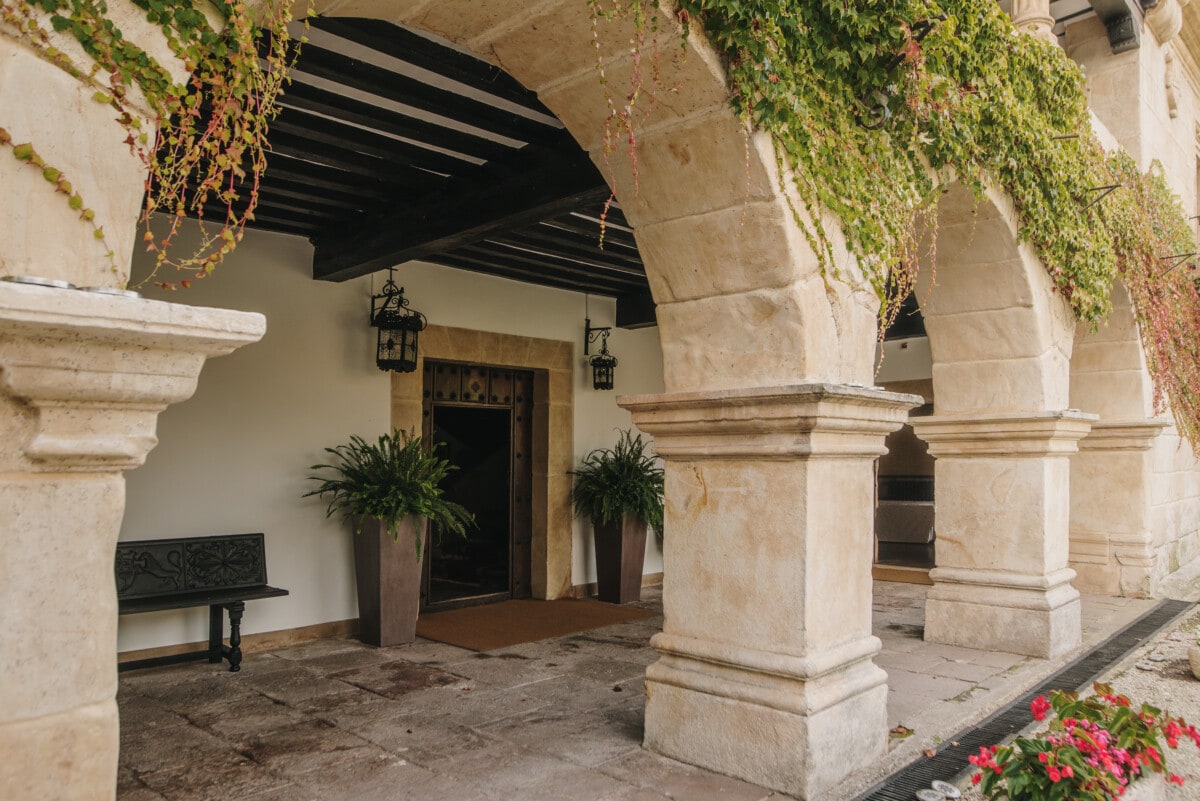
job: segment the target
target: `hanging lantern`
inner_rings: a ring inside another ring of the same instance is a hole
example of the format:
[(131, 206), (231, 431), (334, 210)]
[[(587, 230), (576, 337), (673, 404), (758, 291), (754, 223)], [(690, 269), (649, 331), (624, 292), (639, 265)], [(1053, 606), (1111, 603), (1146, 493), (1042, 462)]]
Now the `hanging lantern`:
[(597, 339), (601, 338), (601, 349), (599, 353), (588, 360), (593, 372), (593, 387), (597, 390), (612, 390), (614, 386), (615, 367), (618, 363), (617, 359), (608, 352), (607, 342), (611, 327), (606, 327), (593, 329), (590, 325), (590, 319), (585, 319), (585, 341), (584, 354), (588, 354), (589, 345)]
[(381, 371), (412, 372), (417, 368), (418, 333), (426, 327), (426, 318), (420, 313), (409, 308), (409, 302), (404, 297), (404, 289), (395, 284), (390, 268), (389, 276), (378, 295), (372, 296), (371, 326), (378, 328), (376, 364)]

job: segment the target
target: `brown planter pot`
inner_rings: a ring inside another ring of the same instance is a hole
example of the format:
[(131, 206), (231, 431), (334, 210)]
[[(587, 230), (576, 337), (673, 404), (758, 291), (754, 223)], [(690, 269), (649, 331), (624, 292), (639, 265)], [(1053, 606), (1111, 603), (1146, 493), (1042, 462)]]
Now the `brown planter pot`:
[(646, 523), (636, 516), (626, 515), (620, 523), (597, 524), (593, 526), (599, 600), (619, 604), (640, 600), (643, 572), (647, 527)]
[(382, 521), (373, 518), (361, 520), (361, 533), (354, 536), (354, 550), (360, 633), (363, 642), (376, 646), (392, 646), (414, 641), (420, 601), (420, 589), (422, 564), (417, 555), (413, 525), (419, 525), (424, 549), (428, 538), (427, 520), (408, 517), (401, 522), (397, 539), (393, 540)]

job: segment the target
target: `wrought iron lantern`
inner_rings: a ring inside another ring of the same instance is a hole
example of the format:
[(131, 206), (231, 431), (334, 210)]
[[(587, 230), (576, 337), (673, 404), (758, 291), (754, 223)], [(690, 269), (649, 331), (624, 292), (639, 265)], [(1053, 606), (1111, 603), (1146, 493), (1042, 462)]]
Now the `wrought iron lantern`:
[(585, 336), (584, 355), (588, 355), (590, 344), (599, 338), (601, 342), (601, 351), (588, 360), (593, 372), (593, 387), (597, 390), (612, 390), (614, 386), (615, 367), (618, 363), (617, 359), (609, 353), (607, 345), (610, 327), (591, 328), (590, 319), (585, 318)]
[(417, 368), (418, 334), (427, 326), (426, 318), (419, 312), (409, 308), (409, 302), (404, 296), (404, 289), (394, 282), (393, 271), (389, 268), (389, 276), (378, 295), (372, 296), (371, 326), (378, 328), (376, 364), (381, 371), (412, 372)]

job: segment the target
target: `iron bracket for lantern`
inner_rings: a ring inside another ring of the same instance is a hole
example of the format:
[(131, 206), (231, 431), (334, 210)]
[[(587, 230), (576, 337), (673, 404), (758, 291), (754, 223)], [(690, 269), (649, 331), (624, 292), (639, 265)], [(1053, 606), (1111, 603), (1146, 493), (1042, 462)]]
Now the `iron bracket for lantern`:
[(427, 322), (424, 315), (409, 307), (409, 302), (404, 296), (404, 289), (394, 283), (393, 270), (389, 268), (389, 275), (379, 294), (372, 297), (371, 325), (378, 329), (376, 363), (380, 371), (411, 372), (416, 371), (419, 332), (425, 329)]
[(587, 360), (593, 371), (593, 388), (597, 390), (612, 390), (614, 386), (615, 367), (618, 363), (617, 359), (609, 353), (607, 345), (608, 337), (611, 331), (611, 327), (601, 327), (593, 328), (590, 324), (590, 319), (585, 318), (585, 332), (584, 355), (589, 355), (589, 346), (599, 338), (601, 344), (601, 348), (598, 354)]

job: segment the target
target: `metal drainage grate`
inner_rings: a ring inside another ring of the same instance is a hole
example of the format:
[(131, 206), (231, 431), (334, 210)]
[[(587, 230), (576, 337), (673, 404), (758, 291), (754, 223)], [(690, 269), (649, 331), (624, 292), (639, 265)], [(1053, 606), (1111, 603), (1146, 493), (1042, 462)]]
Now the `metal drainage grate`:
[(960, 732), (939, 747), (935, 756), (918, 760), (901, 769), (853, 800), (856, 801), (913, 801), (916, 790), (926, 788), (935, 780), (950, 781), (969, 766), (968, 757), (977, 753), (980, 748), (1001, 742), (1033, 723), (1029, 705), (1037, 696), (1049, 694), (1052, 690), (1078, 690), (1088, 685), (1111, 665), (1166, 626), (1193, 606), (1190, 602), (1165, 600), (1122, 629), (971, 729)]

